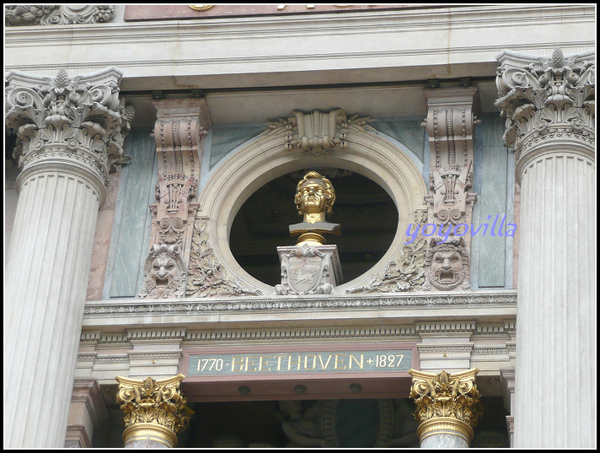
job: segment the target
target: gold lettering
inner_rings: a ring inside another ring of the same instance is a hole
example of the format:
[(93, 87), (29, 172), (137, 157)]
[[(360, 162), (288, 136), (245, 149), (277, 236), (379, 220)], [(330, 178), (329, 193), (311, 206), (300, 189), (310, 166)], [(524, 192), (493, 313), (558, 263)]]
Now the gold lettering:
[[(304, 368), (309, 371), (315, 369), (316, 365), (316, 355), (312, 354), (308, 355), (306, 355), (304, 361)], [(310, 368), (308, 365), (308, 358), (311, 357), (312, 357), (312, 365)]]
[[(269, 355), (265, 356), (260, 356), (259, 363), (259, 371), (271, 371), (271, 369), (269, 368), (264, 368), (263, 370), (263, 358), (271, 358), (271, 356)], [(268, 361), (267, 362), (268, 364)]]
[(361, 353), (360, 356), (360, 363), (353, 354), (350, 354), (349, 361), (349, 369), (353, 368), (352, 367), (352, 359), (354, 359), (354, 360), (361, 370), (362, 368), (363, 370), (363, 362), (364, 354)]
[[(346, 354), (335, 354), (334, 369), (346, 369), (346, 367), (345, 366), (341, 367), (338, 367), (338, 357), (341, 356), (346, 356)], [(343, 363), (343, 358), (342, 361)]]
[[(244, 357), (234, 356), (232, 358), (232, 366), (231, 371), (234, 372), (239, 371), (243, 371), (243, 365)], [(239, 358), (240, 363), (239, 364), (240, 367), (237, 371), (235, 368), (236, 362)]]
[(292, 362), (292, 355), (288, 356), (288, 371), (292, 369), (291, 368), (292, 363), (298, 364), (297, 365), (298, 371), (300, 371), (301, 361), (301, 357), (299, 354), (297, 360), (298, 361)]
[[(256, 363), (254, 363), (254, 359), (255, 359), (259, 356), (246, 356), (245, 363), (245, 371), (257, 371), (256, 367)], [(255, 367), (254, 368), (254, 369), (249, 370), (248, 367), (249, 364)]]
[(323, 359), (321, 355), (319, 353), (319, 359), (321, 364), (321, 368), (324, 369), (326, 369), (331, 359), (331, 355), (329, 355), (327, 360), (324, 365), (323, 360)]
[(284, 355), (276, 355), (272, 357), (279, 359), (278, 360), (277, 367), (277, 371), (280, 371), (281, 369), (281, 359), (286, 356)]

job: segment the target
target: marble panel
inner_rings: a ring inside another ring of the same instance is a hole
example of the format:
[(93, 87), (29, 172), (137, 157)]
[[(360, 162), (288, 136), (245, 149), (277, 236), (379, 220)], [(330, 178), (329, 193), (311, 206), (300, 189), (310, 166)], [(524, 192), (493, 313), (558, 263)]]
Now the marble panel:
[(423, 153), (425, 138), (423, 126), (420, 126), (424, 119), (410, 119), (390, 118), (382, 117), (368, 123), (371, 127), (392, 137), (409, 148), (419, 159), (422, 163), (424, 158)]
[[(508, 223), (513, 223), (512, 211), (507, 213), (507, 192), (508, 152), (502, 142), (502, 136), (504, 129), (504, 120), (495, 114), (484, 114), (481, 118), (482, 122), (475, 131), (475, 190), (478, 194), (478, 200), (475, 205), (473, 225), (482, 227), (473, 237), (473, 259), (472, 267), (476, 281), (476, 288), (505, 287), (507, 238), (505, 235), (508, 228)], [(504, 218), (504, 226), (499, 233), (501, 223)]]
[(133, 158), (131, 162), (124, 168), (117, 203), (117, 210), (113, 232), (114, 244), (111, 244), (111, 263), (112, 271), (108, 278), (109, 289), (108, 293), (109, 297), (135, 297), (140, 284), (143, 263), (147, 253), (148, 241), (151, 217), (148, 205), (155, 200), (154, 187), (156, 179), (155, 162), (156, 155), (154, 139), (150, 135), (152, 128), (135, 128), (130, 133), (127, 139), (125, 153)]
[(210, 151), (209, 170), (211, 170), (221, 159), (238, 146), (248, 140), (266, 130), (266, 123), (262, 125), (254, 123), (249, 125), (239, 125), (235, 127), (231, 125), (217, 126), (213, 127)]

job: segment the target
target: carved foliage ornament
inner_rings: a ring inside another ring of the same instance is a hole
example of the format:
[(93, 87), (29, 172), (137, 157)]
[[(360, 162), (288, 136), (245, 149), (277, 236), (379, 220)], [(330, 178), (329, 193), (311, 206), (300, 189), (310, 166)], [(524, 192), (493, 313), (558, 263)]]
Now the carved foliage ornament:
[(532, 57), (512, 52), (504, 51), (498, 58), (501, 64), (497, 71), (496, 83), (500, 97), (495, 103), (506, 119), (506, 131), (503, 138), (508, 146), (517, 149), (518, 153), (526, 152), (533, 139), (556, 133), (556, 127), (562, 134), (577, 138), (592, 145), (594, 144), (595, 101), (595, 56), (593, 52), (565, 57), (560, 49), (555, 49), (551, 57)]
[(120, 383), (117, 398), (117, 403), (121, 404), (120, 408), (124, 413), (124, 425), (128, 428), (141, 424), (155, 424), (171, 430), (175, 434), (184, 430), (189, 424), (189, 419), (194, 413), (187, 405), (185, 397), (180, 388), (180, 384), (184, 376), (180, 374), (170, 378), (159, 380), (155, 380), (150, 377), (144, 380), (138, 380), (117, 376), (116, 380)]
[(122, 73), (114, 68), (110, 68), (98, 73), (70, 78), (64, 69), (60, 70), (55, 78), (35, 76), (13, 71), (7, 77), (9, 84), (6, 90), (6, 124), (17, 133), (17, 145), (14, 152), (14, 157), (19, 159), (19, 167), (26, 167), (31, 162), (52, 155), (84, 161), (106, 184), (110, 167), (115, 164), (127, 162), (130, 158), (123, 155), (123, 143), (135, 113), (133, 106), (125, 104), (125, 99), (119, 99), (119, 83)]
[(310, 113), (304, 113), (300, 111), (293, 111), (290, 117), (268, 122), (269, 129), (265, 134), (285, 135), (285, 149), (290, 150), (299, 149), (307, 153), (317, 155), (330, 152), (334, 148), (344, 149), (348, 148), (348, 133), (355, 129), (376, 131), (365, 124), (371, 119), (367, 117), (361, 117), (357, 114), (348, 118), (343, 109), (335, 109), (328, 112), (323, 112), (316, 110)]
[[(408, 292), (416, 290), (420, 290), (425, 282), (425, 266), (427, 247), (427, 239), (419, 233), (417, 237), (408, 244), (409, 238), (405, 238), (405, 243), (398, 258), (390, 262), (384, 270), (373, 278), (367, 285), (348, 290), (348, 293), (365, 293)], [(413, 215), (413, 220), (412, 224), (418, 229), (418, 225), (426, 223), (427, 219), (427, 211), (416, 211)]]
[(111, 21), (115, 15), (115, 10), (114, 6), (108, 5), (73, 5), (17, 5), (5, 6), (5, 26), (12, 26), (37, 25), (59, 25), (78, 24), (103, 23)]
[(408, 371), (414, 379), (410, 391), (410, 397), (414, 399), (417, 406), (415, 417), (419, 423), (438, 418), (451, 418), (459, 420), (475, 427), (482, 413), (479, 403), (480, 395), (475, 382), (475, 376), (480, 371), (476, 368), (465, 372), (451, 374), (443, 371), (439, 374), (429, 373), (413, 370)]
[(186, 296), (195, 297), (229, 296), (250, 295), (258, 295), (262, 293), (258, 290), (249, 290), (244, 288), (237, 282), (229, 277), (225, 269), (215, 254), (211, 240), (207, 231), (208, 221), (197, 216), (194, 226), (194, 233), (192, 239), (192, 245), (190, 259), (189, 274), (186, 291)]

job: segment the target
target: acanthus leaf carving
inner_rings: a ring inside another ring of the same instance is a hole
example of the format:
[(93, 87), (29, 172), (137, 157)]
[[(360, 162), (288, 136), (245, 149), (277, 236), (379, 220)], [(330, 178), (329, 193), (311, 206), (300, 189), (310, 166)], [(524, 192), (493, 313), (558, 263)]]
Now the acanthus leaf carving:
[(95, 23), (105, 23), (111, 21), (115, 15), (115, 8), (111, 5), (15, 5), (5, 6), (5, 26), (55, 25), (82, 24)]
[(194, 226), (194, 231), (192, 239), (192, 246), (190, 258), (189, 273), (188, 281), (186, 291), (186, 296), (193, 297), (230, 296), (251, 295), (260, 295), (262, 291), (246, 289), (239, 283), (229, 277), (224, 267), (216, 256), (207, 228), (208, 224), (207, 220), (197, 217)]

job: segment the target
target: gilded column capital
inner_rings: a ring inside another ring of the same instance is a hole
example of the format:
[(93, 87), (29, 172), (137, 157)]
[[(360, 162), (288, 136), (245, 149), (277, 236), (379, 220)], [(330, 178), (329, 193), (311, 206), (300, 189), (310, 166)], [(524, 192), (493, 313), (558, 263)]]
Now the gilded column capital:
[(107, 184), (110, 166), (129, 160), (123, 154), (123, 143), (134, 115), (134, 107), (125, 104), (125, 100), (119, 97), (119, 83), (123, 73), (118, 68), (111, 67), (95, 73), (70, 78), (62, 68), (54, 78), (23, 73), (19, 71), (11, 71), (6, 78), (8, 85), (6, 89), (6, 125), (17, 133), (17, 144), (14, 154), (23, 170), (21, 178), (35, 169), (52, 167), (77, 171), (88, 177), (93, 176), (103, 185)]
[(160, 380), (155, 380), (149, 377), (144, 380), (138, 380), (117, 376), (116, 379), (119, 383), (119, 388), (117, 396), (117, 403), (121, 404), (120, 408), (124, 413), (124, 423), (126, 427), (123, 433), (123, 438), (125, 445), (137, 440), (149, 440), (162, 443), (174, 448), (177, 443), (177, 433), (187, 428), (190, 417), (195, 413), (186, 406), (186, 398), (179, 388), (184, 376), (180, 374), (172, 377)]
[(482, 414), (479, 403), (480, 395), (475, 382), (475, 377), (479, 370), (475, 368), (467, 371), (451, 374), (444, 371), (438, 374), (419, 371), (411, 369), (407, 372), (414, 378), (410, 391), (410, 397), (414, 399), (417, 406), (414, 416), (420, 424), (417, 433), (422, 443), (426, 437), (437, 434), (450, 434), (461, 437), (469, 444), (474, 436), (473, 430)]
[(499, 96), (495, 103), (501, 112), (501, 116), (506, 117), (506, 130), (503, 137), (506, 145), (515, 149), (517, 153), (517, 160), (536, 155), (536, 151), (545, 145), (560, 142), (570, 143), (569, 147), (594, 158), (595, 125), (595, 51), (565, 56), (560, 49), (555, 49), (551, 57), (532, 56), (505, 50), (496, 57), (500, 64), (497, 70), (496, 84)]

